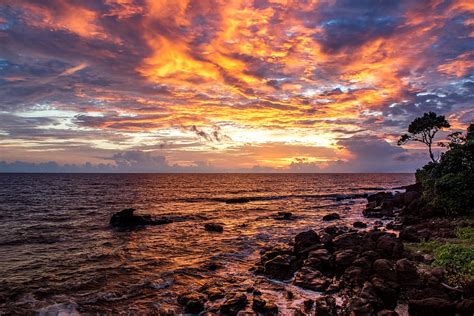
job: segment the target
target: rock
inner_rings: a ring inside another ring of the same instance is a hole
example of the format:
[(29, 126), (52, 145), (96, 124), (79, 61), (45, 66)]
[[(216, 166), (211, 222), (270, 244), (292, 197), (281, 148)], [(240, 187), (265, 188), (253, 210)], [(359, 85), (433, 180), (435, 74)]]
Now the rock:
[(408, 304), (408, 309), (409, 315), (414, 316), (426, 316), (439, 315), (448, 316), (455, 315), (455, 308), (454, 304), (444, 299), (440, 298), (432, 297), (433, 298), (428, 298), (420, 300), (410, 300)]
[(125, 228), (133, 228), (138, 226), (153, 225), (158, 225), (167, 224), (172, 222), (171, 220), (166, 218), (156, 219), (152, 219), (150, 215), (134, 215), (135, 208), (128, 208), (123, 210), (112, 215), (110, 221), (110, 225), (114, 227)]
[(377, 206), (381, 204), (384, 199), (389, 199), (393, 198), (393, 197), (392, 193), (388, 192), (379, 192), (368, 196), (367, 199), (369, 203), (374, 202), (375, 202)]
[(339, 249), (355, 249), (359, 247), (363, 242), (363, 238), (359, 233), (355, 232), (348, 232), (335, 237), (332, 242), (334, 246), (334, 248)]
[(395, 269), (394, 270), (394, 265), (390, 260), (384, 259), (378, 259), (374, 261), (373, 265), (373, 269), (374, 273), (383, 279), (394, 281), (397, 279), (397, 275)]
[(351, 266), (344, 271), (344, 273), (341, 278), (346, 285), (357, 286), (359, 286), (363, 284), (366, 279), (368, 273), (364, 273), (363, 269), (361, 267)]
[(395, 268), (397, 276), (397, 281), (403, 286), (414, 286), (418, 284), (419, 282), (419, 278), (415, 264), (411, 261), (405, 258), (398, 260), (395, 265)]
[(342, 271), (349, 266), (350, 266), (355, 259), (355, 252), (349, 249), (344, 249), (346, 250), (340, 250), (335, 252), (334, 255), (334, 261), (336, 268), (340, 271)]
[(336, 316), (337, 314), (336, 301), (332, 296), (322, 296), (324, 297), (320, 297), (315, 300), (315, 312), (317, 316)]
[(303, 303), (303, 308), (306, 313), (309, 313), (311, 310), (314, 304), (314, 300), (310, 299), (306, 299)]
[(399, 240), (389, 235), (384, 235), (377, 240), (376, 249), (381, 255), (392, 258), (399, 258), (402, 254), (404, 249), (403, 247), (403, 243)]
[(318, 250), (313, 250), (308, 253), (308, 258), (304, 261), (303, 265), (311, 267), (321, 271), (328, 270), (332, 268), (331, 261), (332, 257), (330, 253), (329, 253), (327, 249), (316, 249)]
[(416, 183), (414, 184), (405, 186), (404, 188), (406, 192), (422, 192), (422, 187), (421, 183)]
[(339, 214), (335, 213), (332, 213), (328, 214), (322, 217), (323, 221), (329, 221), (336, 220), (340, 219), (340, 218)]
[(276, 216), (274, 218), (278, 220), (289, 220), (293, 219), (293, 214), (291, 212), (281, 211), (283, 212), (278, 212)]
[(406, 227), (401, 230), (399, 234), (399, 238), (404, 241), (409, 242), (419, 242), (421, 241), (419, 237), (416, 229), (412, 227)]
[(351, 298), (348, 303), (346, 308), (348, 312), (347, 313), (343, 315), (360, 316), (368, 316), (373, 315), (374, 311), (372, 304), (367, 300), (362, 298), (360, 298), (354, 297), (356, 298)]
[(318, 234), (313, 230), (307, 230), (309, 231), (302, 232), (296, 235), (295, 238), (294, 249), (295, 253), (298, 253), (306, 248), (307, 248), (311, 246), (320, 242), (320, 238)]
[(252, 308), (255, 312), (266, 315), (278, 315), (278, 308), (274, 303), (270, 302), (268, 302), (261, 297), (259, 296), (258, 296), (253, 298), (253, 301)]
[(179, 296), (178, 299), (178, 303), (183, 306), (184, 306), (184, 309), (185, 313), (198, 314), (204, 310), (204, 305), (206, 300), (203, 294), (197, 293), (191, 292), (193, 293), (187, 293)]
[(206, 223), (204, 226), (205, 230), (211, 232), (223, 232), (224, 229), (222, 225), (214, 223)]
[(353, 223), (353, 227), (358, 228), (367, 228), (367, 224), (363, 222), (359, 221), (357, 221)]
[(300, 287), (311, 290), (316, 291), (323, 291), (331, 284), (330, 280), (323, 275), (320, 271), (312, 269), (308, 267), (304, 267), (296, 272), (293, 284)]
[(470, 316), (474, 315), (474, 300), (472, 299), (464, 299), (457, 304), (456, 307), (457, 314), (458, 314), (461, 316)]
[(264, 274), (269, 277), (280, 280), (285, 280), (290, 278), (293, 274), (293, 268), (292, 264), (295, 259), (297, 259), (293, 256), (289, 255), (282, 254), (284, 255), (279, 255), (272, 259), (264, 263)]
[(235, 204), (246, 203), (250, 202), (250, 199), (242, 197), (243, 198), (230, 198), (225, 200), (225, 203), (230, 204)]
[(229, 315), (237, 315), (237, 313), (241, 310), (245, 308), (248, 303), (248, 299), (246, 295), (243, 293), (235, 293), (228, 296), (225, 301), (220, 307), (220, 311), (222, 314)]
[(209, 300), (212, 301), (223, 298), (225, 295), (224, 296), (224, 291), (221, 289), (216, 287), (212, 287), (208, 289), (204, 292), (207, 294)]
[(399, 290), (398, 285), (394, 282), (378, 277), (372, 277), (371, 283), (375, 292), (382, 301), (385, 308), (394, 309), (397, 305), (398, 298), (399, 294)]

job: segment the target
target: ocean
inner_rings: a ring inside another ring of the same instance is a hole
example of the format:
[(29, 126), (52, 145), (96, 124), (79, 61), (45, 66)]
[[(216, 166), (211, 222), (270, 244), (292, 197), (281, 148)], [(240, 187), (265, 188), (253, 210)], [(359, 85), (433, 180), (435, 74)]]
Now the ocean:
[[(367, 200), (361, 196), (384, 190), (393, 190), (414, 182), (414, 174), (0, 174), (0, 314), (57, 314), (63, 312), (71, 314), (93, 313), (108, 314), (155, 314), (167, 310), (182, 312), (175, 299), (179, 294), (206, 286), (216, 286), (226, 291), (254, 287), (274, 298), (281, 311), (288, 314), (308, 297), (314, 297), (317, 293), (300, 289), (289, 284), (256, 276), (249, 270), (257, 261), (262, 250), (279, 243), (288, 242), (297, 233), (311, 228), (316, 230), (332, 224), (351, 225), (354, 221), (363, 220), (371, 226), (375, 220), (363, 219), (361, 213)], [(114, 229), (109, 226), (109, 219), (113, 213), (129, 207), (137, 208), (137, 213), (170, 218), (173, 222), (165, 225), (145, 227), (128, 231)], [(205, 232), (204, 223), (221, 223), (224, 227), (224, 233)], [(330, 223), (322, 221), (322, 215), (337, 212), (342, 219)], [(294, 219), (282, 220), (274, 217), (280, 211), (291, 212)], [(247, 203), (229, 204), (224, 201), (230, 198), (247, 198)], [(285, 290), (291, 290), (294, 294), (293, 299), (286, 299)]]

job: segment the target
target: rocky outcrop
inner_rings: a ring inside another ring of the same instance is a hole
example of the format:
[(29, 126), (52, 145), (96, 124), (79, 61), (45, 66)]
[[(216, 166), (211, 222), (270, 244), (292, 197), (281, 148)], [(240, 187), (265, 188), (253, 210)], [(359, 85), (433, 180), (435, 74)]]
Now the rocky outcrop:
[(110, 225), (114, 227), (121, 228), (132, 228), (140, 226), (153, 225), (160, 225), (167, 224), (172, 222), (172, 220), (165, 218), (153, 218), (149, 215), (134, 215), (135, 208), (128, 208), (123, 210), (112, 215), (110, 221)]
[(204, 226), (205, 230), (211, 232), (219, 232), (219, 233), (223, 232), (224, 229), (222, 225), (215, 223), (206, 223)]

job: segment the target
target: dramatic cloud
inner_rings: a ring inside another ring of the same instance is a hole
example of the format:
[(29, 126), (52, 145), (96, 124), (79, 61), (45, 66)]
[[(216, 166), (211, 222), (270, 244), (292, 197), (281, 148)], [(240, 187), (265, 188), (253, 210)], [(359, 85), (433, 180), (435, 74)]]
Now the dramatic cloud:
[[(411, 171), (423, 163), (422, 148), (408, 146), (405, 150), (395, 146), (396, 138), (414, 118), (429, 110), (446, 115), (455, 129), (464, 129), (474, 118), (474, 6), (467, 0), (380, 1), (376, 0), (293, 1), (261, 0), (228, 1), (218, 0), (107, 0), (99, 1), (47, 0), (43, 1), (7, 0), (0, 3), (0, 158), (9, 169), (17, 160), (16, 170), (35, 168), (89, 168), (106, 171), (115, 170), (171, 172), (185, 170), (229, 171), (233, 170), (268, 171)], [(53, 159), (57, 165), (42, 165)]]

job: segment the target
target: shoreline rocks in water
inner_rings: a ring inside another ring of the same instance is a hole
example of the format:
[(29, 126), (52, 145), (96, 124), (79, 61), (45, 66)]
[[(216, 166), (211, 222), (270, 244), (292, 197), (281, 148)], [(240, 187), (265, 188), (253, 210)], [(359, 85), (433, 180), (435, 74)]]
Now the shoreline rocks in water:
[(219, 224), (215, 223), (206, 223), (204, 226), (205, 230), (211, 232), (217, 232), (222, 233), (224, 230), (223, 226)]
[(172, 222), (172, 220), (165, 218), (159, 218), (157, 219), (153, 218), (149, 215), (134, 215), (135, 208), (128, 208), (113, 214), (109, 222), (111, 226), (121, 228), (132, 228), (140, 226), (155, 225), (160, 225), (167, 224)]

